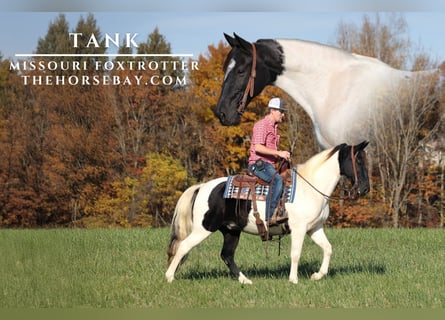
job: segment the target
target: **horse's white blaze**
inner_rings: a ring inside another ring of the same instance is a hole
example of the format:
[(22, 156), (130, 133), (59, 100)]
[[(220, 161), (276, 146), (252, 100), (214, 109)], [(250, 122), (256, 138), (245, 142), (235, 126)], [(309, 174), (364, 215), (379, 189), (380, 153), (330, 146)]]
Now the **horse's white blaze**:
[(227, 67), (227, 69), (224, 76), (224, 80), (225, 80), (231, 71), (232, 71), (236, 64), (236, 61), (232, 58), (229, 63)]
[(313, 122), (317, 138), (320, 144), (326, 148), (345, 142), (351, 144), (369, 138), (369, 131), (364, 129), (369, 127), (373, 114), (380, 112), (388, 105), (386, 98), (399, 95), (401, 86), (418, 76), (424, 78), (438, 73), (438, 69), (419, 72), (412, 72), (395, 69), (374, 58), (348, 53), (339, 49), (311, 42), (296, 40), (277, 40), (283, 49), (285, 59), (284, 64), (285, 69), (283, 74), (278, 77), (274, 84), (285, 91), (303, 107)]

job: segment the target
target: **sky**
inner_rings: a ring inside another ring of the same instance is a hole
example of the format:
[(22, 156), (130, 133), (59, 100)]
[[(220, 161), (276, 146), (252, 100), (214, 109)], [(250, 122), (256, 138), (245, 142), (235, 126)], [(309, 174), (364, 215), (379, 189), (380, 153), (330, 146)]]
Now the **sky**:
[[(13, 5), (0, 4), (0, 51), (4, 58), (13, 58), (16, 53), (34, 53), (38, 40), (46, 35), (50, 23), (54, 21), (60, 13), (64, 13), (69, 23), (70, 29), (74, 29), (81, 15), (85, 17), (89, 12), (93, 13), (102, 32), (114, 35), (116, 33), (138, 33), (137, 41), (144, 42), (156, 26), (172, 47), (172, 53), (191, 54), (196, 58), (201, 54), (206, 54), (208, 46), (225, 40), (223, 34), (235, 32), (247, 40), (252, 41), (262, 38), (291, 38), (309, 40), (327, 44), (334, 44), (337, 28), (340, 22), (360, 24), (365, 14), (373, 18), (378, 11), (381, 18), (386, 19), (390, 13), (380, 11), (391, 11), (403, 15), (408, 25), (408, 34), (415, 48), (429, 53), (431, 58), (440, 62), (445, 60), (445, 42), (443, 38), (445, 23), (445, 7), (441, 1), (435, 1), (435, 6), (428, 0), (424, 0), (421, 7), (415, 0), (407, 0), (402, 2), (373, 0), (368, 6), (366, 1), (357, 6), (351, 1), (311, 0), (310, 5), (300, 6), (291, 5), (299, 2), (294, 0), (266, 2), (259, 0), (236, 1), (228, 0), (222, 2), (214, 1), (209, 8), (209, 1), (193, 0), (185, 2), (178, 0), (150, 1), (131, 0), (123, 1), (106, 0), (107, 6), (103, 5), (104, 0), (98, 0), (88, 4), (83, 0), (72, 2), (41, 0), (16, 0)], [(391, 7), (385, 6), (388, 2), (392, 3)], [(107, 53), (113, 53), (112, 47)], [(332, 5), (339, 2), (337, 7)]]

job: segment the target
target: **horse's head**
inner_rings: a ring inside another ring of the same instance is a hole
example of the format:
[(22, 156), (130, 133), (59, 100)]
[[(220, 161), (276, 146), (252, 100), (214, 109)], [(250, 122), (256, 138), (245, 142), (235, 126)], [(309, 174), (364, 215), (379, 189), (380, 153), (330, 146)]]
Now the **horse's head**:
[(356, 146), (343, 145), (341, 149), (339, 154), (340, 174), (346, 176), (352, 185), (352, 194), (350, 195), (353, 199), (364, 195), (368, 193), (370, 189), (367, 165), (365, 149), (369, 142), (368, 141), (364, 141)]
[(263, 90), (266, 85), (271, 84), (276, 80), (277, 75), (281, 74), (283, 70), (283, 54), (282, 49), (276, 41), (272, 40), (259, 40), (255, 43), (251, 43), (234, 34), (234, 38), (224, 33), (226, 39), (232, 48), (227, 57), (224, 64), (224, 79), (221, 94), (219, 98), (216, 110), (216, 115), (223, 125), (235, 125), (239, 124), (242, 113), (251, 100)]

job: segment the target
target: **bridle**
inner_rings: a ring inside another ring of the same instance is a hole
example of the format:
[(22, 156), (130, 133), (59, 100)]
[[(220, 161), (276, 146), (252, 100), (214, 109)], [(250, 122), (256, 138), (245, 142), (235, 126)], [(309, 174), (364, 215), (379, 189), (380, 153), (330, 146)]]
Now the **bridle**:
[(351, 188), (351, 189), (355, 187), (358, 183), (358, 174), (357, 170), (356, 159), (354, 155), (354, 147), (352, 144), (351, 149), (351, 158), (353, 170), (355, 183), (354, 184)]
[(254, 85), (256, 74), (256, 59), (257, 61), (256, 52), (256, 47), (254, 43), (251, 43), (252, 47), (252, 52), (253, 58), (251, 71), (249, 79), (241, 102), (237, 110), (238, 114), (243, 114), (245, 110), (246, 106), (246, 102), (249, 94), (252, 98), (254, 94)]
[(353, 200), (356, 198), (352, 196), (354, 188), (357, 186), (358, 182), (358, 175), (357, 168), (356, 159), (354, 155), (354, 146), (351, 146), (351, 158), (353, 170), (354, 178), (355, 181), (353, 186), (349, 189), (342, 189), (347, 192), (347, 196), (345, 197), (330, 196), (322, 192), (315, 186), (311, 183), (303, 176), (298, 172), (297, 168), (294, 167), (293, 170), (295, 170), (296, 174), (301, 178), (311, 187), (318, 193), (328, 200)]

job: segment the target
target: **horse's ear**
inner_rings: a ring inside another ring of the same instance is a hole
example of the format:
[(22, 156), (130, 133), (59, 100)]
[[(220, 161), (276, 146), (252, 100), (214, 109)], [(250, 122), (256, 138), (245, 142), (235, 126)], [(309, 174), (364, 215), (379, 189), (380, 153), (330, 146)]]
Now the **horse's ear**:
[(234, 38), (229, 35), (225, 33), (224, 32), (224, 36), (229, 44), (230, 44), (231, 47), (237, 46), (237, 41), (234, 39), (236, 38)]
[(238, 43), (238, 46), (242, 49), (248, 52), (251, 52), (252, 48), (252, 47), (251, 43), (237, 35), (238, 34), (234, 33), (235, 38)]
[(365, 140), (363, 141), (359, 144), (355, 146), (355, 149), (358, 150), (364, 150), (369, 143), (370, 142)]

